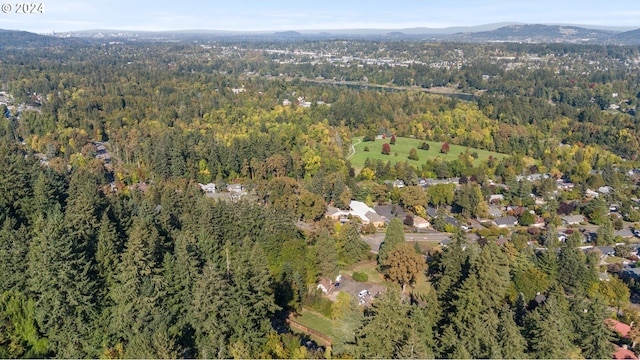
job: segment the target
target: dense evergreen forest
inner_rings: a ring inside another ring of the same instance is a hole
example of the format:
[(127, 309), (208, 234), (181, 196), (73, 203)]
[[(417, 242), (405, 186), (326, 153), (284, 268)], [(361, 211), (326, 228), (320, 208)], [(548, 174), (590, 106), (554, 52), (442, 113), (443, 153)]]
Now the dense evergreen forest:
[[(225, 42), (196, 43), (58, 41), (24, 47), (3, 45), (0, 63), (0, 252), (0, 358), (326, 358), (611, 358), (613, 343), (633, 345), (640, 334), (634, 326), (629, 339), (620, 339), (604, 322), (611, 317), (640, 325), (640, 313), (626, 307), (638, 285), (616, 278), (600, 282), (601, 264), (597, 253), (581, 251), (582, 234), (576, 230), (562, 243), (557, 237), (559, 215), (579, 211), (603, 229), (598, 242), (614, 243), (605, 200), (579, 203), (588, 187), (612, 186), (606, 201), (618, 203), (627, 222), (640, 221), (640, 214), (630, 199), (639, 196), (638, 188), (624, 173), (637, 168), (640, 128), (635, 108), (640, 98), (640, 49), (631, 47), (499, 44), (483, 45), (340, 41), (292, 43)], [(433, 227), (452, 233), (450, 246), (426, 251), (406, 244), (403, 223), (394, 219), (388, 224), (377, 256), (360, 234), (385, 231), (351, 221), (340, 225), (324, 217), (329, 206), (347, 210), (351, 201), (397, 205), (418, 216), (430, 205), (454, 213), (460, 220), (485, 217), (487, 197), (499, 191), (506, 199), (545, 218), (544, 230), (506, 233), (489, 227), (478, 241), (470, 241), (462, 228), (434, 221)], [(385, 134), (448, 144), (432, 152), (419, 168), (402, 161), (367, 161), (362, 169), (353, 168), (348, 158), (354, 138), (370, 139)], [(375, 260), (388, 290), (365, 307), (349, 296), (330, 303), (315, 290), (317, 282), (363, 260)], [(335, 321), (331, 348), (312, 346), (308, 335), (293, 332), (284, 319), (305, 307), (324, 313)], [(554, 195), (555, 179), (532, 184), (515, 181), (522, 174), (547, 174), (576, 183), (575, 191)], [(247, 195), (229, 200), (205, 196), (198, 184), (212, 183), (222, 190), (227, 185), (242, 185)], [(458, 186), (440, 185), (421, 190), (418, 178), (453, 178), (465, 179)], [(450, 143), (470, 149), (453, 161), (438, 156)], [(505, 158), (474, 162), (473, 148), (503, 153)], [(323, 61), (309, 53), (333, 53), (338, 61)], [(384, 180), (403, 180), (408, 186), (401, 190), (385, 184)], [(447, 88), (447, 97), (426, 92), (434, 88)], [(530, 192), (545, 198), (545, 206), (535, 204)], [(459, 100), (459, 94), (472, 95), (473, 101)], [(340, 82), (372, 88), (336, 86)]]

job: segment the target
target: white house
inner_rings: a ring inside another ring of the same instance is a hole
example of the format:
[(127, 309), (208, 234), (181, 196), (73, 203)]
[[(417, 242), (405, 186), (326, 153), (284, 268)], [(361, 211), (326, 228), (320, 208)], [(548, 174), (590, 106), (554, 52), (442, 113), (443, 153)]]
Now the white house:
[(198, 183), (199, 187), (205, 192), (210, 193), (215, 193), (216, 191), (216, 186), (214, 183), (202, 184)]
[(374, 209), (373, 209), (364, 203), (359, 201), (352, 200), (350, 203), (350, 210), (343, 210), (330, 206), (329, 206), (325, 215), (327, 217), (337, 220), (348, 217), (350, 215), (353, 217), (357, 217), (361, 220), (363, 224), (373, 224), (376, 226), (383, 226), (387, 219), (384, 217), (377, 214)]

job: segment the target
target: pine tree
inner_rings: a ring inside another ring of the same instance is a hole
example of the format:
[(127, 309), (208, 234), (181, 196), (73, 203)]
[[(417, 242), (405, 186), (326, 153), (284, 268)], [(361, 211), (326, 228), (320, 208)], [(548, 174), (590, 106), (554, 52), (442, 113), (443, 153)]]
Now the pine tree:
[(40, 172), (35, 181), (33, 187), (33, 197), (31, 200), (29, 217), (30, 217), (31, 222), (34, 222), (38, 216), (45, 216), (53, 207), (57, 202), (57, 194), (56, 189), (53, 183), (52, 175), (52, 171), (47, 172)]
[(568, 308), (564, 294), (559, 286), (554, 286), (550, 291), (546, 301), (543, 305), (538, 307), (532, 312), (528, 314), (525, 320), (526, 337), (529, 343), (529, 353), (536, 358), (568, 358), (576, 350), (571, 341), (572, 335), (572, 325), (569, 323)]
[(405, 243), (404, 227), (401, 220), (397, 218), (393, 218), (387, 227), (387, 229), (384, 240), (381, 244), (378, 254), (378, 263), (381, 268), (385, 266), (384, 264), (388, 258), (388, 254), (395, 249), (397, 245)]
[(338, 255), (339, 259), (342, 263), (349, 264), (355, 263), (366, 258), (370, 250), (370, 246), (364, 241), (358, 231), (357, 225), (349, 223), (343, 226), (338, 237), (339, 238), (338, 245)]
[(455, 292), (455, 299), (451, 302), (452, 309), (451, 314), (448, 319), (459, 339), (458, 346), (463, 346), (470, 355), (475, 358), (487, 358), (493, 355), (494, 342), (496, 337), (497, 318), (492, 321), (491, 316), (495, 318), (495, 314), (491, 315), (487, 312), (483, 313), (483, 306), (477, 280), (475, 276), (469, 276), (462, 284), (461, 288)]
[(558, 264), (558, 279), (568, 293), (578, 296), (585, 294), (589, 285), (587, 275), (586, 258), (582, 250), (572, 247), (564, 247), (559, 255)]
[(600, 359), (610, 358), (613, 351), (611, 344), (612, 339), (614, 338), (612, 332), (605, 322), (607, 315), (607, 310), (603, 300), (597, 296), (592, 299), (589, 305), (586, 312), (581, 314), (583, 317), (582, 321), (583, 325), (580, 338), (580, 345), (582, 349), (582, 354), (585, 358)]
[(453, 241), (443, 252), (431, 268), (434, 268), (434, 281), (440, 301), (443, 307), (447, 309), (453, 297), (453, 293), (468, 276), (469, 254), (466, 235), (459, 227), (453, 236)]
[(199, 255), (195, 245), (196, 240), (190, 232), (184, 231), (178, 235), (174, 247), (173, 254), (166, 253), (163, 268), (164, 278), (167, 283), (167, 295), (164, 301), (167, 321), (170, 325), (169, 330), (172, 334), (178, 335), (184, 345), (192, 345), (189, 338), (193, 336), (193, 328), (190, 319), (189, 312), (191, 308), (191, 303), (193, 299), (193, 288), (201, 268)]
[(508, 290), (510, 277), (508, 259), (504, 253), (503, 248), (492, 242), (490, 242), (483, 247), (479, 256), (473, 264), (471, 272), (476, 274), (478, 278), (478, 285), (484, 306), (490, 308), (497, 310), (500, 308)]
[(539, 251), (537, 258), (537, 265), (544, 273), (548, 275), (550, 281), (557, 280), (558, 276), (558, 257), (555, 248), (551, 248), (546, 251)]
[(213, 263), (207, 262), (204, 267), (202, 273), (197, 280), (194, 286), (194, 296), (190, 313), (192, 318), (195, 331), (195, 340), (199, 356), (203, 358), (230, 358), (227, 345), (232, 332), (232, 326), (230, 322), (230, 316), (233, 311), (228, 299), (232, 296), (230, 286), (225, 274)]
[(28, 240), (29, 236), (25, 226), (15, 229), (17, 221), (7, 216), (1, 224), (0, 231), (0, 288), (3, 291), (11, 290), (24, 291), (26, 286), (27, 277), (26, 273), (28, 262), (24, 260), (27, 256), (29, 244)]
[(358, 357), (371, 358), (393, 358), (398, 357), (398, 351), (407, 340), (407, 331), (411, 320), (407, 317), (408, 305), (402, 304), (400, 302), (399, 292), (390, 289), (388, 293), (384, 295), (375, 302), (373, 304), (365, 316), (363, 324), (356, 332), (355, 339), (361, 353), (357, 355)]
[(109, 286), (113, 283), (117, 265), (120, 259), (120, 255), (122, 251), (122, 245), (120, 240), (116, 231), (115, 225), (109, 220), (108, 213), (105, 211), (102, 216), (97, 232), (96, 258), (98, 274), (104, 284)]
[(322, 229), (316, 241), (317, 258), (319, 263), (319, 268), (323, 276), (331, 278), (337, 273), (338, 265), (337, 267), (338, 260), (338, 256), (336, 248), (336, 243), (329, 233), (326, 229)]
[(155, 320), (161, 318), (163, 313), (161, 303), (166, 293), (166, 286), (160, 272), (155, 253), (158, 246), (157, 242), (158, 234), (150, 220), (146, 218), (136, 218), (117, 269), (113, 284), (109, 290), (109, 295), (114, 305), (111, 309), (111, 319), (110, 328), (112, 338), (119, 342), (129, 343), (135, 334), (143, 332), (150, 327)]
[(30, 245), (28, 257), (29, 261), (27, 282), (29, 291), (33, 295), (37, 305), (36, 314), (38, 325), (50, 340), (51, 348), (58, 357), (83, 357), (89, 354), (88, 341), (93, 331), (92, 324), (97, 312), (95, 297), (96, 293), (95, 285), (90, 276), (90, 268), (83, 255), (74, 250), (73, 242), (65, 235), (63, 217), (58, 206), (45, 219), (41, 219), (35, 226), (35, 236)]
[(506, 359), (522, 359), (526, 357), (525, 353), (527, 345), (525, 338), (521, 335), (521, 330), (516, 323), (514, 319), (514, 313), (507, 305), (503, 305), (499, 315), (499, 323), (497, 335), (498, 345), (501, 351), (500, 357)]
[(237, 311), (232, 318), (234, 333), (232, 340), (241, 342), (248, 345), (251, 353), (257, 353), (271, 328), (270, 319), (279, 308), (275, 302), (272, 284), (272, 278), (268, 269), (265, 257), (263, 252), (258, 244), (251, 245), (247, 243), (233, 257), (232, 273), (233, 293), (230, 301)]

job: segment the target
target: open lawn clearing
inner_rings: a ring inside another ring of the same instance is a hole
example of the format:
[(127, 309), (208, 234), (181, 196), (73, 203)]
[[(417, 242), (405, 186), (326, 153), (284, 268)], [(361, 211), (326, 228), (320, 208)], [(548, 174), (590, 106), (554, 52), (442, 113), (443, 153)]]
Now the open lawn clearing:
[(304, 309), (303, 309), (298, 316), (296, 316), (294, 320), (299, 323), (324, 335), (330, 338), (334, 337), (333, 336), (333, 330), (334, 324), (332, 320), (328, 319), (321, 315), (317, 313)]
[(353, 265), (344, 271), (346, 273), (352, 276), (353, 272), (362, 272), (368, 275), (368, 282), (380, 284), (384, 284), (385, 283), (383, 275), (379, 273), (376, 269), (377, 265), (377, 261), (368, 261), (366, 262), (361, 262)]
[(624, 258), (613, 256), (606, 256), (604, 259), (605, 262), (609, 264), (621, 263), (628, 260)]
[[(364, 163), (367, 158), (389, 161), (393, 164), (399, 161), (407, 161), (411, 164), (419, 168), (429, 159), (440, 157), (444, 160), (451, 161), (457, 159), (460, 153), (464, 153), (468, 150), (470, 154), (476, 152), (478, 156), (476, 162), (485, 160), (492, 156), (498, 159), (505, 158), (504, 154), (462, 146), (450, 144), (450, 151), (446, 154), (440, 153), (442, 142), (427, 141), (402, 137), (396, 137), (396, 145), (391, 145), (391, 155), (383, 155), (381, 152), (383, 143), (389, 143), (390, 139), (380, 139), (370, 142), (363, 142), (361, 138), (353, 138), (355, 152), (349, 159), (353, 167), (360, 171), (364, 167)], [(419, 160), (408, 160), (409, 153), (412, 148), (416, 148)], [(424, 150), (418, 149), (423, 142), (429, 144), (430, 150)], [(364, 151), (365, 147), (369, 147), (369, 151)]]

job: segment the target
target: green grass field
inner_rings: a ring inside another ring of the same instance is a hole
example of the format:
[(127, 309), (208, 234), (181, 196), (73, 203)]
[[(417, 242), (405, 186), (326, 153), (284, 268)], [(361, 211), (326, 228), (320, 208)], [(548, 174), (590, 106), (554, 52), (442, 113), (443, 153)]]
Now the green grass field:
[[(499, 159), (505, 158), (504, 154), (450, 144), (450, 151), (446, 154), (439, 153), (443, 143), (400, 137), (396, 137), (396, 144), (391, 146), (391, 155), (381, 155), (382, 145), (389, 142), (389, 139), (382, 139), (371, 142), (362, 142), (362, 137), (354, 139), (355, 154), (349, 158), (354, 169), (360, 170), (364, 167), (364, 163), (367, 158), (374, 159), (379, 159), (385, 161), (389, 161), (393, 164), (399, 161), (407, 161), (411, 164), (419, 168), (427, 160), (439, 157), (444, 160), (451, 161), (457, 159), (460, 153), (464, 153), (468, 149), (470, 153), (477, 152), (478, 156), (476, 162), (486, 160), (490, 156)], [(419, 159), (418, 161), (408, 159), (409, 153), (412, 148), (416, 148)], [(419, 149), (420, 145), (424, 142), (428, 143), (430, 147), (428, 151)], [(364, 151), (365, 146), (369, 148), (368, 152)]]
[(345, 270), (345, 273), (352, 275), (354, 271), (363, 272), (367, 274), (368, 278), (368, 282), (380, 284), (386, 284), (383, 275), (376, 270), (377, 265), (376, 261), (369, 261), (367, 262), (361, 262), (353, 265)]
[(331, 338), (333, 337), (333, 322), (321, 315), (307, 310), (302, 310), (299, 316), (296, 316), (295, 321), (307, 327), (317, 331)]

